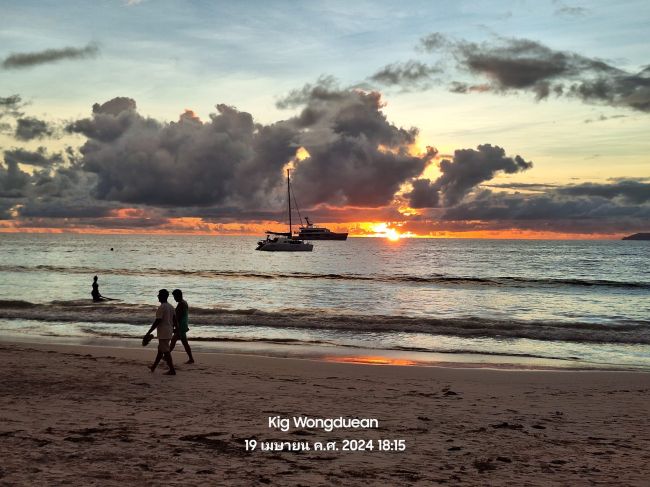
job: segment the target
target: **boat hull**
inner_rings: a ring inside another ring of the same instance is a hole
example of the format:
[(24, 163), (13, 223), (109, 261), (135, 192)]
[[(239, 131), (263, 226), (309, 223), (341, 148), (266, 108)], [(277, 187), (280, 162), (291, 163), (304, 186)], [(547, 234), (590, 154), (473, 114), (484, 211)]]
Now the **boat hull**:
[(306, 243), (296, 244), (260, 243), (256, 250), (265, 251), (288, 252), (311, 252), (313, 249), (313, 245)]

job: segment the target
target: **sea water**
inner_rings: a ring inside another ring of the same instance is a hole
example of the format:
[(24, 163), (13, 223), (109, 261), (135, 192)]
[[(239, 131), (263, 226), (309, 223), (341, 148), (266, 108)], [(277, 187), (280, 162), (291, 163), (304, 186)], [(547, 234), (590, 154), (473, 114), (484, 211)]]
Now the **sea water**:
[[(314, 242), (314, 252), (255, 252), (257, 237), (207, 236), (34, 234), (0, 234), (0, 327), (6, 336), (55, 340), (117, 338), (135, 343), (152, 320), (158, 288), (182, 289), (190, 307), (190, 336), (203, 349), (225, 348), (286, 354), (313, 352), (329, 356), (368, 355), (407, 359), (414, 363), (482, 361), (485, 356), (499, 363), (535, 363), (535, 359), (559, 360), (572, 366), (599, 366), (650, 368), (650, 244), (637, 241), (554, 241), (461, 239), (415, 239), (351, 238), (344, 242)], [(116, 300), (92, 305), (90, 295), (93, 275), (99, 275), (100, 293)]]

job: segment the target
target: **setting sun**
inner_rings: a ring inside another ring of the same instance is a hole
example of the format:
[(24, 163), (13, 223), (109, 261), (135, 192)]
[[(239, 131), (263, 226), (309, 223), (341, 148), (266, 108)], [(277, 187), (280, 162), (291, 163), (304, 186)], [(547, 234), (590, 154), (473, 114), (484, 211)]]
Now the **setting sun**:
[(399, 233), (395, 230), (395, 229), (391, 228), (386, 231), (386, 238), (387, 238), (392, 241), (395, 241), (399, 239), (400, 237)]
[(387, 223), (380, 223), (372, 226), (371, 229), (374, 233), (376, 237), (384, 237), (392, 241), (397, 241), (400, 237), (399, 232), (394, 228), (390, 228)]

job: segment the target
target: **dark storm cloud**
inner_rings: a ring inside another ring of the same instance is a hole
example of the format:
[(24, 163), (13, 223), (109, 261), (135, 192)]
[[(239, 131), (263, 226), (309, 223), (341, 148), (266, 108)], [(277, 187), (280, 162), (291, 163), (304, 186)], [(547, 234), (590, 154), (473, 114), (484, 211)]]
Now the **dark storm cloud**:
[(49, 167), (63, 162), (63, 158), (60, 153), (48, 154), (46, 148), (41, 146), (35, 151), (31, 151), (20, 148), (16, 148), (4, 151), (5, 162), (13, 162), (40, 167)]
[(337, 88), (329, 81), (324, 84), (309, 85), (290, 96), (292, 103), (302, 100), (304, 107), (300, 114), (290, 121), (300, 129), (299, 144), (307, 150), (309, 156), (296, 164), (293, 176), (296, 193), (305, 206), (326, 203), (336, 206), (380, 207), (390, 203), (402, 184), (421, 174), (436, 153), (432, 148), (426, 154), (412, 155), (411, 148), (419, 132), (414, 128), (400, 128), (390, 123), (382, 111), (383, 104), (379, 93)]
[(630, 180), (624, 180), (611, 184), (603, 184), (587, 183), (560, 188), (556, 191), (560, 194), (570, 196), (595, 196), (610, 199), (615, 199), (619, 198), (624, 201), (633, 204), (650, 203), (650, 183), (646, 183)]
[(410, 60), (403, 63), (395, 63), (387, 65), (370, 77), (370, 80), (381, 84), (385, 86), (399, 86), (406, 90), (423, 90), (428, 88), (432, 85), (433, 81), (432, 75), (442, 72), (441, 68), (435, 66), (431, 66), (418, 61)]
[(111, 216), (111, 211), (118, 207), (116, 203), (99, 201), (90, 196), (90, 190), (96, 182), (96, 176), (82, 171), (77, 167), (58, 167), (54, 170), (44, 169), (35, 172), (31, 177), (25, 193), (25, 198), (19, 201), (21, 205), (18, 211), (20, 218), (73, 218), (80, 219), (101, 218)]
[[(576, 97), (587, 103), (599, 103), (629, 108), (646, 112), (650, 111), (650, 68), (645, 68), (637, 73), (627, 72), (599, 59), (591, 58), (573, 52), (554, 50), (536, 41), (525, 39), (500, 39), (494, 43), (480, 43), (450, 40), (437, 32), (422, 39), (420, 45), (425, 51), (449, 53), (455, 58), (460, 68), (474, 75), (486, 77), (491, 83), (484, 86), (491, 91), (502, 93), (520, 90), (533, 92), (541, 100), (551, 95)], [(485, 90), (470, 90), (471, 85), (461, 82), (452, 83), (452, 91), (460, 93)]]
[(417, 179), (412, 182), (412, 191), (404, 196), (410, 199), (409, 206), (413, 208), (434, 208), (440, 206), (440, 187), (433, 182), (427, 179)]
[(14, 160), (8, 160), (5, 158), (4, 164), (0, 164), (0, 197), (7, 198), (19, 198), (25, 196), (30, 180), (30, 175), (19, 168), (17, 162)]
[[(4, 163), (0, 164), (0, 197), (9, 208), (14, 206), (18, 209), (11, 216), (4, 211), (3, 218), (21, 219), (25, 214), (31, 217), (41, 214), (54, 218), (71, 216), (99, 214), (98, 207), (108, 208), (115, 207), (113, 203), (97, 202), (90, 194), (90, 190), (96, 183), (96, 176), (81, 170), (74, 160), (59, 153), (50, 154), (42, 147), (35, 151), (30, 151), (20, 148), (4, 151)], [(20, 169), (19, 164), (30, 164), (34, 168), (31, 174)], [(101, 214), (105, 215), (107, 210), (103, 210)]]
[(434, 182), (424, 179), (416, 180), (412, 183), (413, 187), (412, 192), (405, 195), (410, 201), (410, 207), (417, 208), (444, 206), (452, 206), (459, 202), (473, 189), (481, 183), (492, 179), (499, 173), (513, 174), (532, 168), (532, 162), (525, 161), (521, 156), (507, 157), (503, 148), (487, 144), (477, 146), (477, 150), (469, 149), (455, 150), (453, 160), (443, 159), (439, 167), (442, 174)]
[(95, 57), (100, 50), (96, 44), (91, 43), (86, 46), (81, 48), (71, 47), (67, 47), (59, 49), (49, 49), (37, 52), (27, 53), (14, 53), (5, 58), (2, 63), (3, 69), (20, 69), (48, 63), (57, 62), (63, 60), (81, 59)]
[(389, 203), (400, 185), (421, 173), (434, 154), (415, 156), (408, 154), (418, 130), (398, 128), (386, 120), (379, 93), (337, 88), (333, 82), (323, 79), (317, 83), (293, 92), (279, 104), (286, 106), (304, 105), (302, 111), (294, 118), (267, 125), (255, 123), (251, 114), (221, 104), (207, 122), (202, 122), (191, 112), (185, 112), (177, 123), (164, 123), (138, 115), (134, 100), (122, 97), (94, 107), (92, 117), (71, 123), (67, 130), (85, 135), (89, 139), (81, 148), (83, 170), (97, 175), (99, 181), (93, 193), (101, 200), (165, 206), (233, 206), (243, 210), (270, 206), (276, 208), (283, 198), (283, 166), (292, 161), (301, 145), (309, 152), (308, 157), (294, 163), (293, 179), (296, 196), (305, 206), (322, 203), (378, 207)]
[(269, 203), (269, 191), (280, 184), (283, 178), (281, 168), (293, 158), (298, 148), (296, 128), (284, 121), (265, 126), (255, 123), (251, 115), (226, 105), (217, 105), (217, 114), (210, 114), (210, 121), (202, 122), (188, 112), (182, 115), (178, 122), (164, 123), (137, 114), (135, 101), (127, 98), (116, 98), (101, 105), (95, 104), (91, 118), (76, 121), (67, 128), (71, 131), (81, 133), (89, 139), (81, 148), (83, 170), (97, 175), (98, 183), (94, 191), (95, 197), (105, 200), (166, 206), (198, 206), (218, 204), (234, 204), (243, 208), (263, 202)]
[(96, 205), (92, 205), (81, 207), (74, 205), (65, 204), (55, 200), (32, 202), (27, 204), (19, 209), (19, 216), (26, 218), (101, 218), (110, 216), (111, 212), (110, 208)]
[(82, 171), (77, 167), (57, 167), (54, 171), (46, 168), (35, 172), (32, 176), (31, 180), (30, 195), (38, 199), (49, 198), (59, 198), (64, 201), (64, 205), (72, 205), (85, 206), (89, 204), (94, 204), (89, 192), (96, 182), (96, 176)]
[(152, 119), (144, 119), (136, 114), (136, 104), (134, 100), (126, 97), (117, 97), (101, 105), (97, 103), (92, 106), (93, 117), (79, 120), (73, 122), (66, 127), (66, 130), (72, 133), (78, 133), (82, 134), (91, 140), (95, 140), (101, 142), (109, 142), (114, 140), (121, 136), (129, 127), (134, 120), (149, 126), (154, 130), (160, 129), (160, 124)]
[(53, 127), (45, 121), (32, 117), (18, 118), (15, 132), (15, 136), (17, 140), (28, 141), (34, 139), (38, 139), (52, 136), (54, 132)]

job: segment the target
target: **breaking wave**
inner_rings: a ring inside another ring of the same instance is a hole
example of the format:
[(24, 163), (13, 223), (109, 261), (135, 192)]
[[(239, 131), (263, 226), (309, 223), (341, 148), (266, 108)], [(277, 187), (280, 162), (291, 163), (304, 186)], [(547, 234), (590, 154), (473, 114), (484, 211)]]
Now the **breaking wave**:
[(432, 274), (427, 276), (405, 275), (369, 275), (345, 273), (264, 272), (246, 271), (161, 269), (157, 268), (127, 269), (105, 269), (74, 266), (69, 267), (46, 265), (30, 266), (12, 265), (4, 265), (0, 267), (0, 272), (51, 272), (71, 274), (94, 274), (132, 276), (180, 276), (206, 278), (237, 279), (288, 279), (358, 281), (408, 283), (445, 286), (473, 286), (535, 288), (581, 287), (650, 290), (650, 282), (633, 282), (596, 279), (581, 279), (575, 278), (563, 279), (519, 277), (515, 276), (485, 277), (469, 277)]
[[(340, 314), (325, 310), (285, 310), (278, 313), (251, 309), (198, 308), (194, 306), (191, 311), (191, 327), (200, 331), (201, 326), (240, 326), (332, 330), (360, 332), (403, 332), (453, 336), (469, 338), (528, 339), (551, 341), (566, 341), (591, 343), (650, 344), (650, 321), (640, 321), (626, 320), (614, 323), (561, 322), (511, 320), (480, 317), (444, 318), (401, 316)], [(151, 323), (155, 310), (155, 306), (115, 302), (105, 302), (94, 304), (87, 300), (71, 301), (55, 301), (43, 304), (14, 300), (0, 300), (0, 319), (24, 319), (51, 322), (97, 322), (131, 324), (140, 326)]]

